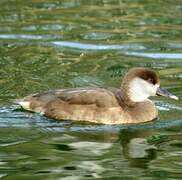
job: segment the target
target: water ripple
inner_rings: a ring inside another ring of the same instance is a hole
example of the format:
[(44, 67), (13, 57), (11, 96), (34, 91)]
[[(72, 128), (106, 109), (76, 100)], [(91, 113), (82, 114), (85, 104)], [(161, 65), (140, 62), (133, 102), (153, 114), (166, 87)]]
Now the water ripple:
[(124, 54), (134, 56), (144, 57), (156, 59), (182, 59), (182, 53), (153, 53), (137, 52), (128, 52)]
[(0, 39), (15, 39), (28, 40), (26, 39), (35, 40), (49, 40), (57, 38), (62, 38), (62, 36), (48, 35), (36, 35), (20, 34), (0, 34)]
[(120, 44), (113, 45), (115, 44), (111, 45), (95, 44), (89, 44), (76, 42), (60, 41), (53, 41), (52, 44), (57, 46), (64, 47), (74, 48), (78, 49), (89, 50), (142, 50), (146, 49), (146, 47), (142, 45), (135, 43), (130, 44), (126, 44), (118, 45)]

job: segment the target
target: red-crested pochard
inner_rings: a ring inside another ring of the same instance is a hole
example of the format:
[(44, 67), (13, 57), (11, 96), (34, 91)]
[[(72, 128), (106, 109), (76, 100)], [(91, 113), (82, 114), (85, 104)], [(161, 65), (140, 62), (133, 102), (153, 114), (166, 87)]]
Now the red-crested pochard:
[(37, 112), (49, 117), (59, 120), (89, 121), (95, 123), (112, 124), (138, 123), (150, 121), (158, 117), (158, 112), (153, 102), (147, 98), (151, 96), (159, 95), (164, 96), (175, 99), (179, 99), (177, 97), (161, 87), (158, 75), (152, 70), (144, 68), (133, 68), (124, 76), (122, 84), (120, 89), (112, 88), (104, 89), (106, 88), (92, 87), (61, 89), (51, 90), (44, 92), (30, 95), (16, 102), (20, 105), (25, 109), (33, 112)]

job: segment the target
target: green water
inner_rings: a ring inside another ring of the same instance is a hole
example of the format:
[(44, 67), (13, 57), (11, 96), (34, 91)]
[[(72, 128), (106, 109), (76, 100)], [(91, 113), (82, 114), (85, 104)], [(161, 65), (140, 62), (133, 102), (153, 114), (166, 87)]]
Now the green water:
[(148, 123), (128, 126), (124, 125), (110, 126), (103, 125), (74, 123), (70, 121), (55, 121), (37, 114), (16, 110), (12, 103), (13, 100), (35, 92), (56, 88), (87, 86), (120, 87), (122, 77), (129, 68), (137, 66), (150, 67), (159, 72), (161, 79), (161, 84), (180, 98), (182, 98), (182, 0), (171, 1), (167, 0), (146, 1), (140, 0), (96, 0), (92, 1), (80, 0), (62, 0), (58, 1), (50, 0), (0, 0), (0, 7), (0, 178), (9, 180), (13, 179), (57, 179), (70, 180), (99, 178), (104, 179), (140, 179), (144, 180), (163, 179), (171, 180), (182, 179), (182, 105), (181, 100), (177, 101), (159, 97), (152, 98), (155, 102), (159, 110), (160, 118), (156, 121)]

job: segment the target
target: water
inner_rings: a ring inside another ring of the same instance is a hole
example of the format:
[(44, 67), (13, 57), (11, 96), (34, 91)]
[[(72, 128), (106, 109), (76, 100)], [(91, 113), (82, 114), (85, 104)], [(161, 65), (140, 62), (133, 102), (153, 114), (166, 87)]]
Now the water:
[(159, 97), (152, 98), (155, 102), (160, 112), (160, 118), (153, 122), (135, 125), (118, 125), (112, 126), (87, 123), (74, 123), (70, 121), (55, 121), (37, 114), (17, 110), (11, 101), (32, 93), (54, 88), (60, 88), (86, 86), (119, 87), (123, 76), (129, 68), (139, 66), (152, 68), (159, 72), (161, 79), (161, 84), (179, 97), (182, 98), (182, 45), (181, 41), (182, 31), (182, 5), (180, 0), (172, 1), (161, 0), (157, 1), (117, 0), (98, 0), (94, 1), (72, 0), (68, 1), (64, 0), (58, 1), (49, 0), (23, 1), (13, 0), (9, 1), (1, 0), (0, 5), (0, 150), (0, 179), (62, 179), (66, 180), (103, 178), (104, 179), (166, 179), (170, 180), (182, 179), (182, 141), (181, 137), (182, 117), (182, 105), (181, 100), (177, 101)]

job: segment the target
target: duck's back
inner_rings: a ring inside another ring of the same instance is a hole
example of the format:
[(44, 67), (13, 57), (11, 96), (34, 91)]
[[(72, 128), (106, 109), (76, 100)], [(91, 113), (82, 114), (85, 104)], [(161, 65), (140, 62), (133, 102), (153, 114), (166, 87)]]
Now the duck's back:
[(148, 121), (154, 119), (157, 115), (156, 109), (153, 103), (149, 100), (139, 103), (132, 107), (127, 106), (123, 101), (122, 94), (120, 89), (91, 88), (83, 88), (61, 89), (53, 90), (28, 96), (21, 100), (19, 103), (23, 108), (33, 112), (37, 112), (45, 115), (54, 119), (60, 120), (63, 119), (67, 120), (88, 121), (97, 123), (110, 124), (132, 123), (136, 123)]
[(85, 87), (87, 88), (83, 88), (61, 89), (53, 90), (28, 96), (19, 102), (19, 104), (29, 111), (38, 112), (52, 118), (57, 119), (66, 119), (82, 121), (88, 121), (100, 123), (113, 124), (120, 119), (123, 115), (123, 111), (113, 90), (106, 89), (102, 88), (89, 88)]

